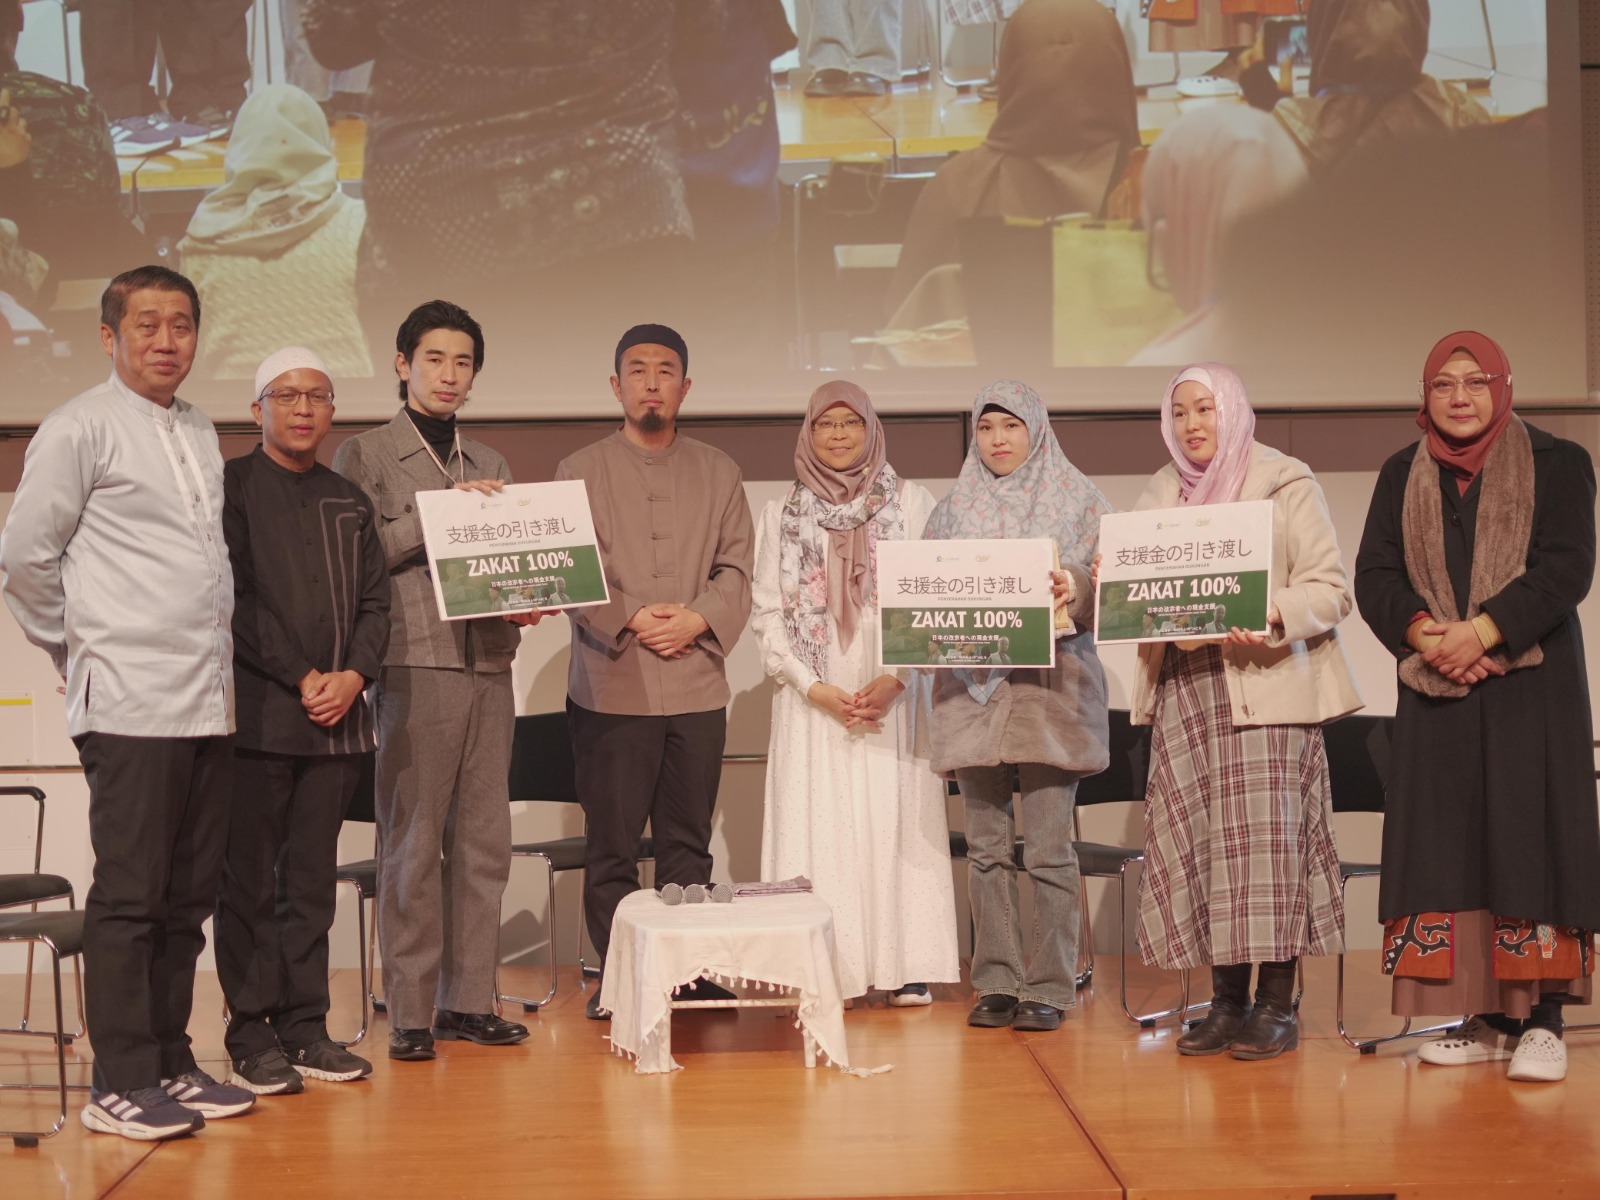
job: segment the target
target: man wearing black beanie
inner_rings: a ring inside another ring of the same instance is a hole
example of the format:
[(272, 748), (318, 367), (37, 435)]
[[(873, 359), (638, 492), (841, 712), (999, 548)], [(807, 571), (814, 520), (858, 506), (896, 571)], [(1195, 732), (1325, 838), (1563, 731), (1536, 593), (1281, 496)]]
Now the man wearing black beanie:
[[(711, 882), (710, 840), (730, 695), (723, 662), (749, 620), (754, 533), (739, 469), (728, 455), (676, 431), (677, 412), (690, 389), (687, 346), (680, 334), (662, 324), (630, 328), (618, 344), (611, 387), (624, 412), (623, 428), (561, 462), (555, 478), (585, 480), (611, 599), (606, 605), (570, 610), (572, 637), (567, 706), (575, 759), (577, 790), (587, 818), (585, 903), (589, 935), (604, 961), (616, 906), (640, 885), (635, 854), (648, 819), (653, 832), (657, 883), (704, 884)], [(598, 988), (587, 1006), (590, 1018), (603, 1019)], [(702, 998), (715, 986), (701, 980)]]

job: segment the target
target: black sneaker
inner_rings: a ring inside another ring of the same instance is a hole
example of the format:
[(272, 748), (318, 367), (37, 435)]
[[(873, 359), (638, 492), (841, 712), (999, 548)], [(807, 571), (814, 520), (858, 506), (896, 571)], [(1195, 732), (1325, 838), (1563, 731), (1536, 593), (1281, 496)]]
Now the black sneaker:
[(508, 1045), (520, 1043), (530, 1035), (526, 1026), (505, 1020), (491, 1013), (470, 1014), (437, 1009), (431, 1031), (434, 1037), (440, 1040), (466, 1039), (481, 1045)]
[(304, 1083), (299, 1073), (288, 1062), (282, 1049), (276, 1046), (242, 1059), (234, 1060), (228, 1082), (258, 1095), (275, 1095), (296, 1094), (304, 1091)]
[(207, 1118), (218, 1119), (236, 1116), (246, 1112), (255, 1104), (255, 1094), (244, 1088), (217, 1081), (204, 1071), (198, 1068), (172, 1079), (162, 1081), (162, 1087), (173, 1100)]
[(158, 1086), (121, 1093), (91, 1089), (91, 1098), (80, 1114), (83, 1125), (91, 1131), (115, 1134), (136, 1141), (155, 1141), (187, 1135), (204, 1128), (205, 1120), (200, 1114), (179, 1104)]
[(600, 989), (598, 984), (586, 1003), (585, 1014), (587, 1019), (608, 1021), (611, 1017), (610, 1010), (603, 1008), (600, 1003)]
[(325, 1081), (342, 1082), (360, 1079), (370, 1075), (372, 1065), (369, 1061), (349, 1051), (330, 1039), (324, 1038), (289, 1052), (288, 1061), (298, 1074)]
[(436, 1055), (433, 1035), (426, 1029), (393, 1029), (390, 1034), (388, 1048), (388, 1055), (391, 1059), (401, 1061), (422, 1061), (434, 1059)]

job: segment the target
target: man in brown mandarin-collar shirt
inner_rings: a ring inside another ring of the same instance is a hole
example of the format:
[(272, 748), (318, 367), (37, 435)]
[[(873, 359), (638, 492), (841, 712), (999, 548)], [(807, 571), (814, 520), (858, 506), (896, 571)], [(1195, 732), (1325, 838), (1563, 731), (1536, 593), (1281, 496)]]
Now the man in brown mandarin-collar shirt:
[[(729, 694), (724, 662), (748, 620), (754, 536), (739, 468), (726, 454), (676, 431), (676, 414), (690, 387), (685, 341), (666, 325), (642, 325), (629, 330), (618, 345), (612, 387), (626, 418), (621, 430), (562, 461), (555, 478), (585, 480), (611, 599), (606, 605), (568, 611), (573, 625), (567, 701), (579, 793), (587, 818), (585, 902), (589, 935), (604, 960), (614, 911), (623, 897), (640, 887), (635, 855), (648, 818), (654, 839), (657, 884), (711, 882), (710, 826), (720, 775)], [(598, 988), (589, 1003), (589, 1016), (602, 1018)]]

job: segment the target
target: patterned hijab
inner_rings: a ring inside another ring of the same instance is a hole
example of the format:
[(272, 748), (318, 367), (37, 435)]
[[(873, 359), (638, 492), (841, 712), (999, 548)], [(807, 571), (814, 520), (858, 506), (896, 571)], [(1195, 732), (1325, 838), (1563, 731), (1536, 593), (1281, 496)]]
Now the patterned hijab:
[[(852, 643), (862, 609), (872, 602), (873, 585), (868, 526), (886, 499), (881, 493), (866, 503), (857, 503), (878, 479), (887, 464), (885, 433), (866, 392), (854, 383), (838, 379), (824, 384), (813, 393), (798, 437), (795, 458), (796, 479), (817, 499), (818, 524), (826, 531), (827, 609), (838, 629), (841, 647), (848, 648)], [(844, 405), (868, 425), (862, 454), (848, 467), (838, 469), (827, 464), (813, 446), (812, 424), (835, 405)]]
[[(1088, 565), (1098, 541), (1099, 517), (1114, 510), (1099, 489), (1067, 459), (1051, 427), (1045, 404), (1035, 391), (1019, 381), (1003, 380), (984, 388), (973, 403), (972, 438), (963, 467), (950, 493), (935, 508), (924, 535), (928, 539), (965, 538), (1053, 538), (1062, 562)], [(1030, 437), (1026, 460), (1007, 476), (997, 476), (983, 463), (976, 439), (977, 424), (985, 408), (995, 405), (1023, 420)]]
[[(1179, 474), (1182, 504), (1229, 503), (1239, 500), (1248, 469), (1256, 419), (1241, 378), (1230, 367), (1217, 363), (1201, 363), (1184, 368), (1168, 383), (1161, 410), (1161, 433)], [(1204, 467), (1191, 461), (1184, 452), (1175, 428), (1172, 412), (1173, 396), (1179, 385), (1187, 381), (1198, 381), (1211, 391), (1216, 405), (1216, 454)]]
[[(1424, 366), (1422, 406), (1416, 417), (1417, 424), (1425, 433), (1430, 455), (1454, 474), (1463, 493), (1483, 467), (1485, 461), (1511, 419), (1513, 402), (1512, 376), (1508, 358), (1502, 348), (1486, 335), (1473, 331), (1460, 331), (1440, 339), (1430, 353)], [(1453, 438), (1441, 431), (1429, 417), (1426, 385), (1458, 350), (1471, 354), (1488, 377), (1492, 407), (1490, 419), (1481, 431), (1469, 439)]]

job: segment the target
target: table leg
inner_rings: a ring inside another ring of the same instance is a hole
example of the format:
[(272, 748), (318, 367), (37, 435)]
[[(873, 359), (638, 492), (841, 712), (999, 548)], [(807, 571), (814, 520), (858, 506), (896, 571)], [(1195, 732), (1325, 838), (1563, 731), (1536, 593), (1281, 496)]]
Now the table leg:
[(817, 1048), (815, 1040), (808, 1030), (802, 1027), (804, 1066), (808, 1069), (815, 1069), (817, 1060)]

